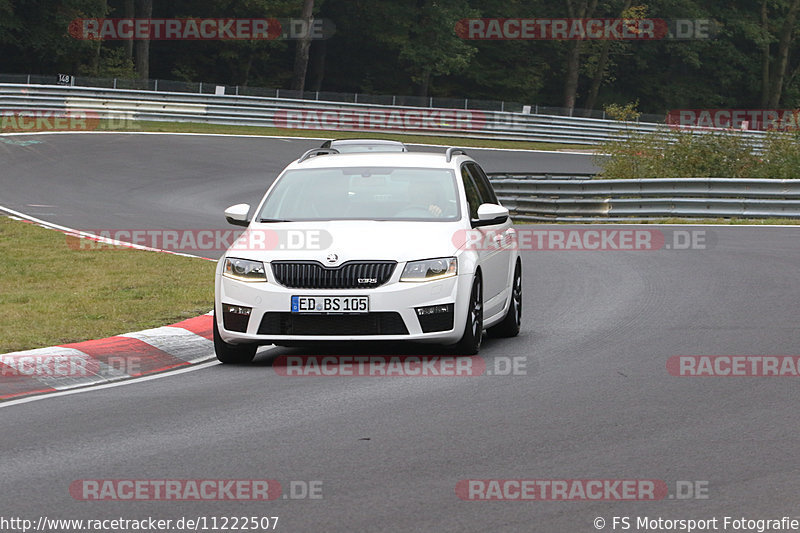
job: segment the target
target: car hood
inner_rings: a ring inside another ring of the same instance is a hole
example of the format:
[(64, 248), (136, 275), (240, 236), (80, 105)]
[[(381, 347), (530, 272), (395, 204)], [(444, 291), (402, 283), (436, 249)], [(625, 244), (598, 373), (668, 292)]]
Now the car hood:
[(422, 259), (453, 256), (456, 252), (455, 238), (463, 228), (462, 222), (364, 221), (346, 221), (253, 223), (228, 251), (226, 255), (265, 261), (288, 260), (313, 260), (331, 266), (354, 260), (391, 260), (401, 262)]

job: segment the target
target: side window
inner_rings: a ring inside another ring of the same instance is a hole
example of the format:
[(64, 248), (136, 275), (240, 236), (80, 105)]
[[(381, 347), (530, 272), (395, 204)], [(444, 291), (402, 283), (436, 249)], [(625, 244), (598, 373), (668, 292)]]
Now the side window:
[(470, 218), (474, 220), (478, 218), (477, 211), (482, 202), (481, 201), (480, 194), (466, 166), (467, 165), (462, 165), (461, 170), (462, 179), (469, 207)]
[(465, 166), (467, 167), (478, 189), (483, 204), (484, 203), (498, 204), (499, 203), (496, 196), (486, 175), (478, 165), (474, 163), (467, 163)]

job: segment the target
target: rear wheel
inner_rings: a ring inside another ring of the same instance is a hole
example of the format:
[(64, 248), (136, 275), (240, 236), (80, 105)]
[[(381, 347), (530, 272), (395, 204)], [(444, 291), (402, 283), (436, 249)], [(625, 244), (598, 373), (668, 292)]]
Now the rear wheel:
[(221, 339), (215, 315), (213, 318), (213, 337), (215, 353), (218, 360), (226, 364), (245, 364), (249, 363), (254, 359), (258, 346), (255, 344), (246, 344), (236, 345), (228, 343)]
[(488, 329), (487, 332), (493, 337), (513, 337), (519, 334), (521, 324), (522, 308), (522, 277), (521, 264), (518, 262), (516, 266), (512, 286), (512, 291), (510, 304), (507, 313), (502, 321), (498, 324)]
[(480, 349), (483, 331), (483, 317), (482, 284), (481, 279), (478, 274), (473, 281), (470, 298), (464, 333), (459, 342), (452, 347), (454, 353), (461, 355), (472, 355), (477, 354)]

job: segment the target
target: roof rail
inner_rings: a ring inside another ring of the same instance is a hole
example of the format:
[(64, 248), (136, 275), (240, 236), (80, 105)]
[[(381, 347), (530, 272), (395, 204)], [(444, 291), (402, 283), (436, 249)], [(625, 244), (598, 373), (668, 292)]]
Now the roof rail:
[(321, 148), (327, 148), (336, 147), (333, 145), (346, 146), (361, 145), (367, 147), (385, 146), (400, 147), (402, 152), (407, 152), (408, 150), (404, 143), (400, 141), (385, 139), (360, 138), (329, 139), (322, 143)]
[(298, 163), (300, 163), (312, 157), (319, 155), (333, 154), (337, 154), (340, 152), (334, 148), (315, 148), (307, 151), (299, 158)]
[(460, 153), (461, 154), (466, 155), (466, 151), (462, 148), (453, 147), (449, 147), (446, 151), (446, 162), (450, 162), (452, 158), (456, 153)]

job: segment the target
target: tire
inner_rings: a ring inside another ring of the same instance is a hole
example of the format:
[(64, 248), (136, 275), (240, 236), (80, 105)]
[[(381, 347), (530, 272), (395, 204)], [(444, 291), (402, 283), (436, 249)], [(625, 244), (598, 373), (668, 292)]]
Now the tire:
[(476, 355), (480, 349), (483, 332), (483, 312), (482, 289), (482, 281), (479, 273), (473, 281), (470, 296), (468, 311), (463, 335), (459, 342), (452, 346), (453, 353), (459, 355)]
[(488, 329), (487, 333), (493, 337), (497, 337), (504, 338), (517, 336), (520, 331), (522, 311), (522, 275), (521, 262), (516, 264), (512, 287), (511, 301), (507, 312), (503, 320), (498, 324)]
[(215, 353), (218, 360), (225, 364), (245, 364), (249, 363), (254, 359), (258, 346), (255, 344), (246, 344), (236, 345), (227, 343), (221, 338), (216, 320), (216, 316), (213, 316), (213, 337)]

